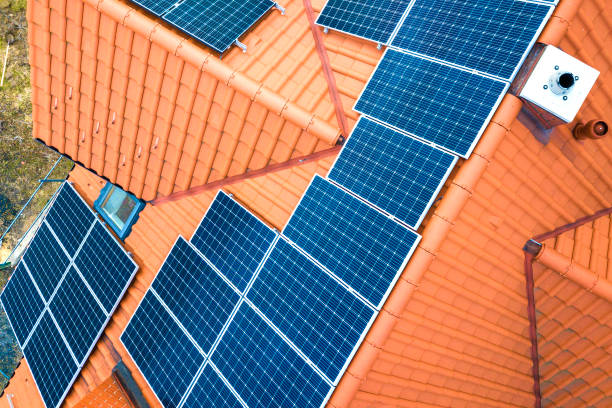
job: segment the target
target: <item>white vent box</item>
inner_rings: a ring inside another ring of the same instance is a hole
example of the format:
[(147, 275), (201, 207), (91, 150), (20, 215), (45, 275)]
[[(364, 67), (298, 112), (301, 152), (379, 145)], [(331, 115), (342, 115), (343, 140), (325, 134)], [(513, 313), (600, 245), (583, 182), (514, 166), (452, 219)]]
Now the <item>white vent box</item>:
[(599, 75), (598, 71), (557, 48), (553, 46), (537, 43), (527, 58), (516, 78), (511, 88), (511, 93), (519, 97), (525, 102), (525, 106), (541, 123), (544, 128), (548, 128), (572, 122), (586, 99)]

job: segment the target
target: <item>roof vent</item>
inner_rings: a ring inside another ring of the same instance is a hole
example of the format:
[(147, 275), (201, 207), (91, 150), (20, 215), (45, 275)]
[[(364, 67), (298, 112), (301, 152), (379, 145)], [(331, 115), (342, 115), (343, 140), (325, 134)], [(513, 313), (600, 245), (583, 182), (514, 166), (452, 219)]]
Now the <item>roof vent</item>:
[(512, 86), (511, 92), (525, 101), (525, 106), (541, 124), (545, 129), (572, 122), (586, 99), (599, 75), (598, 71), (557, 48), (553, 46), (537, 43), (523, 65)]

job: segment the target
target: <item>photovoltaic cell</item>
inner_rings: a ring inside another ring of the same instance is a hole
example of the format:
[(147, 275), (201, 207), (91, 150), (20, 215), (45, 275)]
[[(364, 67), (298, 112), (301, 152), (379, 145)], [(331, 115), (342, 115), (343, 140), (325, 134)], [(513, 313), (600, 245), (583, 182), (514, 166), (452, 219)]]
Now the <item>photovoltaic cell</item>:
[(329, 178), (412, 227), (417, 229), (456, 162), (455, 156), (430, 146), (364, 117), (361, 117), (329, 174)]
[(104, 324), (107, 316), (74, 268), (70, 267), (62, 284), (50, 303), (49, 308), (78, 362), (83, 363), (87, 353), (97, 339)]
[(183, 407), (188, 408), (214, 407), (233, 408), (243, 408), (243, 406), (235, 395), (229, 389), (209, 363), (205, 367), (190, 393)]
[(390, 40), (391, 35), (395, 29), (411, 0), (382, 0), (378, 1), (366, 0), (329, 0), (321, 12), (317, 20), (319, 25), (384, 44)]
[(176, 407), (192, 381), (203, 362), (204, 358), (164, 307), (155, 296), (152, 291), (148, 291), (120, 338), (135, 363), (164, 407)]
[(244, 290), (275, 238), (276, 234), (256, 217), (224, 193), (220, 191), (204, 217), (191, 240), (194, 246), (234, 284), (240, 291)]
[(320, 407), (326, 399), (331, 387), (314, 369), (303, 360), (297, 352), (293, 349), (252, 309), (243, 302), (212, 356), (211, 360), (250, 408), (258, 408)]
[(334, 383), (355, 348), (374, 314), (373, 310), (330, 276), (323, 270), (282, 238), (276, 244), (254, 283), (247, 296), (264, 315)]
[(107, 313), (111, 312), (122, 295), (137, 269), (136, 265), (123, 249), (114, 240), (106, 228), (97, 221), (74, 262), (77, 267), (104, 307)]
[(356, 104), (355, 110), (404, 131), (456, 153), (463, 157), (468, 157), (487, 125), (494, 111), (507, 89), (506, 83), (485, 77), (394, 50), (388, 48), (373, 75)]
[(51, 317), (49, 312), (45, 312), (23, 351), (27, 362), (45, 404), (49, 408), (58, 406), (62, 400), (79, 369)]
[(393, 46), (419, 53), (509, 80), (531, 47), (551, 11), (552, 6), (516, 0), (416, 0), (392, 42)]
[(73, 257), (95, 219), (95, 216), (87, 205), (69, 183), (63, 183), (57, 196), (46, 217), (46, 221), (50, 226), (70, 256)]
[(53, 235), (46, 223), (42, 223), (40, 227), (28, 248), (23, 258), (29, 269), (45, 300), (48, 301), (62, 277), (67, 268), (70, 261)]
[(154, 290), (192, 336), (206, 354), (207, 353), (228, 319), (232, 311), (241, 297), (231, 287), (183, 238), (179, 237), (152, 285)]
[(333, 184), (316, 175), (285, 228), (284, 235), (291, 240), (375, 306), (379, 305), (394, 282), (420, 238), (418, 234), (399, 224)]
[(186, 0), (163, 15), (164, 19), (222, 54), (226, 50), (269, 10), (273, 7), (274, 3), (270, 0), (213, 0), (205, 2), (198, 0)]
[(0, 298), (15, 334), (19, 343), (22, 348), (29, 335), (45, 306), (43, 299), (40, 296), (30, 276), (27, 271), (24, 263), (22, 261), (17, 267), (7, 284)]

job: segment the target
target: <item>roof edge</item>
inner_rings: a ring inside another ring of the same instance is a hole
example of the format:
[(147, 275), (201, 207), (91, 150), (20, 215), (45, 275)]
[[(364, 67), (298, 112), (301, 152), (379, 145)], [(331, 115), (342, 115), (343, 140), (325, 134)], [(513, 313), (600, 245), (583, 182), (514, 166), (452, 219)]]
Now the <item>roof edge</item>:
[(336, 143), (342, 131), (316, 115), (312, 114), (280, 95), (223, 62), (218, 58), (187, 38), (179, 35), (135, 9), (117, 0), (83, 0), (88, 4), (128, 28), (142, 35), (174, 55), (180, 57), (201, 70), (209, 74), (233, 89), (301, 128), (325, 142), (332, 145)]
[(583, 287), (586, 290), (612, 303), (612, 283), (606, 279), (601, 277), (592, 271), (578, 264), (572, 260), (549, 246), (544, 244), (542, 249), (536, 260), (540, 263), (564, 277)]

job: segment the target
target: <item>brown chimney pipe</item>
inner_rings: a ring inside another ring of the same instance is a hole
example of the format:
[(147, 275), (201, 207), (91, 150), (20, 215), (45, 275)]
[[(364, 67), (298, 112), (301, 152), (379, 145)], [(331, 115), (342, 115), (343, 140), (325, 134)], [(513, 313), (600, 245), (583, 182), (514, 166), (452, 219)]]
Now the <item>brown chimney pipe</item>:
[(591, 139), (599, 139), (604, 137), (608, 132), (609, 127), (607, 123), (603, 121), (599, 120), (592, 120), (584, 124), (579, 122), (574, 129), (573, 132), (574, 137), (578, 140)]

